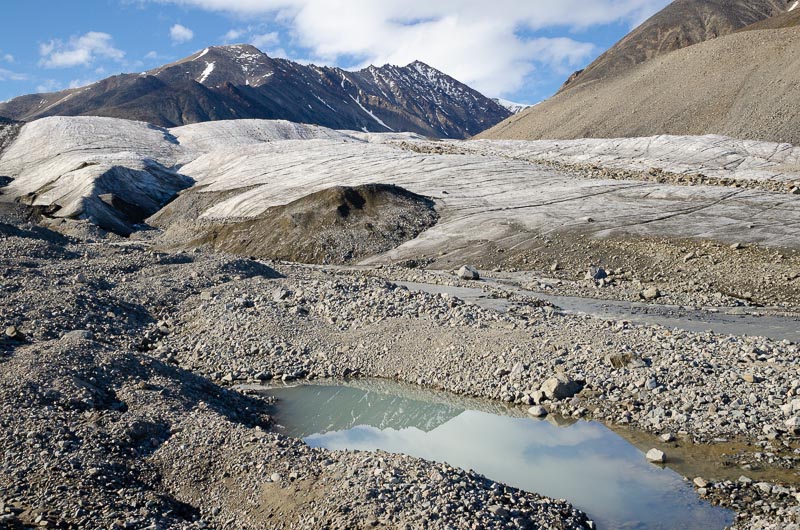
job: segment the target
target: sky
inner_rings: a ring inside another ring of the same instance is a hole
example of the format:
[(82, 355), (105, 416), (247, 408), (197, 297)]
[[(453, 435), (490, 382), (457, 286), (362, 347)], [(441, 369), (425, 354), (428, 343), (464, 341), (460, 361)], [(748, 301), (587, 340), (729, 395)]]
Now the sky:
[(550, 97), (574, 70), (582, 68), (644, 20), (668, 4), (669, 0), (82, 0), (4, 0), (0, 7), (4, 22), (0, 40), (0, 101), (31, 93), (55, 91), (85, 85), (114, 74), (145, 71), (189, 55), (208, 46), (250, 42), (269, 55), (302, 62), (356, 69), (369, 65), (406, 64), (419, 59), (488, 95), (531, 105)]

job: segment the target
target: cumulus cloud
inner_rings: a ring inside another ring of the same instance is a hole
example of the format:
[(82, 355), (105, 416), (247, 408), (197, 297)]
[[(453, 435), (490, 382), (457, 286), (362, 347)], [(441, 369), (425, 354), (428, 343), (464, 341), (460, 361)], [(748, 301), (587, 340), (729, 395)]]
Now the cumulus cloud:
[(170, 29), (170, 36), (174, 44), (178, 44), (185, 43), (191, 41), (194, 37), (194, 32), (190, 29), (180, 24), (174, 24)]
[(2, 57), (5, 62), (10, 63), (14, 63), (15, 61), (15, 59), (13, 55), (8, 53), (2, 55)]
[(66, 43), (59, 39), (55, 39), (40, 45), (41, 65), (47, 68), (66, 68), (78, 66), (88, 66), (98, 58), (105, 58), (120, 61), (126, 56), (124, 52), (114, 47), (112, 36), (107, 33), (99, 32), (89, 32), (83, 35), (71, 37)]
[(539, 29), (558, 29), (563, 34), (597, 25), (619, 22), (634, 25), (666, 5), (670, 0), (531, 0), (493, 0), (490, 4), (483, 0), (352, 0), (345, 2), (326, 0), (153, 0), (250, 17), (261, 16), (285, 26), (291, 34), (293, 45), (309, 50), (314, 60), (331, 63), (342, 62), (406, 64), (418, 59), (444, 71), (490, 95), (508, 94), (518, 89), (537, 67), (566, 70), (582, 66), (595, 50), (592, 44), (565, 36), (554, 38), (531, 35)]

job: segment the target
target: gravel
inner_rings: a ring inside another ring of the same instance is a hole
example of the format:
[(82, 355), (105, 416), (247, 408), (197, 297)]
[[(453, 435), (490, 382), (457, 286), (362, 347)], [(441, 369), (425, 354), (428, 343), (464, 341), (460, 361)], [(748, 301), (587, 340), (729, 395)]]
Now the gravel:
[[(697, 443), (715, 443), (725, 438), (749, 443), (752, 450), (740, 457), (763, 466), (795, 467), (796, 421), (800, 408), (800, 348), (789, 341), (699, 333), (556, 313), (551, 306), (523, 297), (510, 297), (511, 307), (505, 313), (481, 308), (449, 295), (412, 292), (386, 278), (395, 269), (345, 270), (262, 262), (203, 251), (159, 253), (144, 241), (78, 241), (11, 217), (0, 219), (14, 228), (0, 236), (2, 283), (0, 329), (15, 328), (14, 338), (5, 333), (0, 341), (0, 444), (11, 449), (0, 456), (0, 515), (7, 524), (77, 527), (263, 528), (395, 526), (439, 528), (588, 527), (588, 519), (568, 504), (503, 486), (469, 472), (400, 455), (324, 451), (271, 432), (267, 399), (235, 390), (242, 382), (374, 376), (520, 405), (535, 412), (604, 421), (659, 435), (673, 433)], [(769, 492), (755, 493), (769, 508), (732, 497), (743, 485), (718, 486), (709, 479), (706, 495), (739, 511), (739, 528), (760, 524), (784, 528), (797, 522), (795, 489), (768, 483)]]

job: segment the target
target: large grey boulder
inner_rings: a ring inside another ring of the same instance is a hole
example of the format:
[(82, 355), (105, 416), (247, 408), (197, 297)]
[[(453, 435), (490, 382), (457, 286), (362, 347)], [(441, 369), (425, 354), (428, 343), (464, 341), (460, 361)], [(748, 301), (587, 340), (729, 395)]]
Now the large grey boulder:
[(465, 280), (476, 280), (480, 279), (479, 271), (475, 268), (469, 265), (466, 265), (461, 267), (458, 271), (458, 277)]

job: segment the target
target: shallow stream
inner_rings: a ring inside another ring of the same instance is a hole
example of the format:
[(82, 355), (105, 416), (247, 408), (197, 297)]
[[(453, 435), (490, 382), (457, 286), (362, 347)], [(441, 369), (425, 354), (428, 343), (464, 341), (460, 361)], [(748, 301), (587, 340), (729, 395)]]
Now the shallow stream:
[[(692, 332), (704, 332), (711, 331), (721, 334), (761, 336), (777, 340), (787, 340), (800, 343), (800, 319), (790, 316), (780, 316), (749, 314), (731, 309), (727, 311), (712, 311), (700, 309), (690, 309), (674, 306), (571, 296), (557, 296), (521, 289), (513, 289), (514, 292), (550, 302), (559, 308), (563, 313), (584, 314), (607, 320), (625, 320), (642, 324), (656, 324), (671, 328), (677, 328)], [(412, 282), (397, 281), (396, 284), (404, 286), (413, 291), (421, 291), (433, 294), (446, 293), (486, 309), (506, 311), (513, 303), (504, 298), (493, 298), (485, 291), (479, 287), (458, 287)]]

